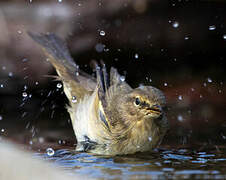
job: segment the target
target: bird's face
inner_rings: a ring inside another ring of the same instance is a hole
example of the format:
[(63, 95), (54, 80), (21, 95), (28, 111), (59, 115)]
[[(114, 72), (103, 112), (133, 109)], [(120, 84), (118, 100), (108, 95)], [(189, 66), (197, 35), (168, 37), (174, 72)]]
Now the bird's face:
[(117, 120), (113, 121), (113, 127), (116, 126), (116, 131), (118, 131), (117, 129), (124, 129), (137, 125), (153, 127), (153, 125), (160, 128), (162, 127), (166, 127), (168, 126), (168, 122), (165, 116), (164, 108), (166, 103), (165, 97), (161, 91), (156, 88), (149, 86), (142, 86), (137, 88), (130, 91), (129, 93), (120, 95), (115, 98), (113, 103), (111, 104), (113, 105), (116, 113), (114, 117), (118, 117)]
[(159, 118), (162, 114), (162, 107), (160, 103), (155, 101), (154, 101), (147, 96), (145, 96), (145, 93), (141, 91), (137, 91), (139, 92), (133, 92), (129, 100), (131, 105), (127, 112), (129, 112), (135, 116), (137, 116), (137, 121), (141, 121), (147, 119), (154, 119)]
[(166, 103), (165, 101), (165, 97), (161, 91), (156, 88), (149, 86), (141, 86), (133, 90), (122, 98), (121, 107), (124, 111), (123, 114), (128, 114), (125, 116), (128, 116), (128, 121), (130, 119), (139, 123), (141, 122), (139, 121), (148, 121), (148, 120), (152, 121), (156, 119), (161, 119), (161, 118), (164, 114), (164, 108)]

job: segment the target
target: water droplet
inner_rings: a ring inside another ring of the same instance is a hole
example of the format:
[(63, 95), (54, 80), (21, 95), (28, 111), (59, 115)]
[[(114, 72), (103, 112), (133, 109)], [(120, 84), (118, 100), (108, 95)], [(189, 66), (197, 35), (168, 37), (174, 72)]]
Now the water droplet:
[(226, 40), (226, 34), (224, 34), (223, 37), (224, 40)]
[(29, 78), (28, 77), (28, 76), (24, 76), (24, 80)]
[(104, 48), (104, 52), (108, 52), (109, 50), (109, 48)]
[(22, 95), (23, 97), (27, 97), (27, 93), (25, 92), (23, 92)]
[(23, 112), (23, 114), (21, 116), (22, 118), (26, 116), (28, 113), (29, 112)]
[(61, 83), (57, 83), (57, 88), (62, 88), (62, 84)]
[(182, 122), (184, 120), (182, 115), (178, 115), (177, 120), (178, 118), (178, 121)]
[(44, 143), (45, 139), (43, 137), (39, 137), (38, 139), (39, 143)]
[(4, 119), (3, 118), (0, 114), (0, 120)]
[(100, 33), (101, 36), (105, 36), (105, 31), (101, 30)]
[(62, 140), (58, 140), (58, 144), (62, 144)]
[(216, 29), (216, 26), (214, 25), (210, 25), (209, 28), (210, 31), (212, 31)]
[(134, 57), (136, 58), (134, 59), (138, 59), (139, 58), (139, 54), (136, 53)]
[(8, 74), (9, 77), (12, 77), (13, 75), (12, 71), (11, 73), (10, 71)]
[(171, 25), (175, 28), (178, 28), (179, 27), (179, 23), (176, 21)]
[(103, 51), (105, 47), (106, 46), (100, 43), (99, 43), (97, 44), (96, 44), (95, 48), (97, 52), (100, 52), (98, 53), (102, 52), (103, 52)]
[(52, 148), (48, 148), (47, 147), (46, 152), (48, 156), (53, 156), (55, 152)]
[(26, 58), (22, 59), (22, 62), (27, 62), (28, 60), (29, 59)]
[(150, 136), (149, 135), (148, 139), (151, 143), (152, 140), (152, 137)]
[(183, 98), (182, 95), (179, 95), (178, 98), (180, 100), (184, 99)]
[(120, 81), (123, 82), (125, 81), (125, 76), (120, 76)]
[(52, 93), (52, 91), (49, 91), (49, 92), (46, 97), (49, 97)]
[(164, 86), (168, 86), (168, 85), (165, 81)]
[(211, 78), (207, 78), (208, 83), (212, 83), (212, 79)]
[(77, 100), (76, 96), (73, 96), (72, 99), (72, 103), (76, 103), (77, 101)]
[(223, 137), (221, 138), (226, 139), (226, 136), (222, 134), (220, 135)]
[(26, 86), (28, 85), (24, 85), (24, 91), (27, 90), (28, 87)]

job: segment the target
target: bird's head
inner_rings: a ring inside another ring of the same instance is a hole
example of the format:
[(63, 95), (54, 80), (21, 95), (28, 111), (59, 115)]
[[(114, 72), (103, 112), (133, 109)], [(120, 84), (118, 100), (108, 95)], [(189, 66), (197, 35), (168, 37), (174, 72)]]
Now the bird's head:
[(161, 123), (161, 121), (162, 117), (166, 115), (165, 114), (164, 110), (166, 105), (166, 102), (165, 97), (161, 91), (156, 88), (149, 86), (140, 86), (139, 88), (133, 89), (128, 92), (124, 93), (120, 93), (115, 96), (110, 104), (109, 109), (111, 109), (111, 111), (116, 112), (113, 114), (120, 118), (114, 118), (111, 122), (113, 126), (119, 124), (119, 122), (124, 123), (128, 125), (132, 123), (151, 123), (156, 122), (157, 124)]
[(122, 144), (118, 146), (117, 152), (132, 153), (139, 151), (147, 151), (151, 149), (160, 143), (162, 139), (168, 128), (168, 121), (166, 117), (164, 109), (165, 109), (166, 103), (165, 97), (161, 91), (156, 88), (149, 86), (142, 86), (135, 89), (131, 89), (125, 93), (121, 92), (116, 94), (109, 105), (107, 109), (107, 117), (110, 131), (113, 136), (116, 140), (117, 144)]

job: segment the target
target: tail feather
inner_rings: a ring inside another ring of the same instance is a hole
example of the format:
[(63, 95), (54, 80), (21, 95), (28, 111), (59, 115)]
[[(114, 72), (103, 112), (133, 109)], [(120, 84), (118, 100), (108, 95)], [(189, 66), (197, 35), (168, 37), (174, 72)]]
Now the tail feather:
[(37, 43), (42, 46), (49, 55), (53, 56), (53, 58), (63, 64), (69, 69), (73, 71), (78, 71), (78, 69), (74, 61), (71, 56), (67, 47), (64, 41), (62, 41), (59, 37), (52, 33), (44, 34), (35, 34), (31, 32), (28, 32), (28, 35)]
[[(28, 35), (36, 42), (40, 45), (47, 56), (52, 65), (54, 66), (59, 76), (59, 79), (63, 82), (64, 86), (64, 91), (66, 95), (69, 100), (69, 102), (74, 102), (72, 101), (76, 98), (78, 100), (82, 98), (87, 94), (88, 94), (95, 89), (96, 83), (93, 78), (90, 78), (86, 73), (82, 72), (78, 69), (78, 67), (72, 58), (66, 45), (64, 41), (62, 41), (59, 37), (54, 34), (50, 33), (46, 34), (36, 34), (29, 32), (28, 31)], [(80, 71), (82, 75), (79, 75)]]

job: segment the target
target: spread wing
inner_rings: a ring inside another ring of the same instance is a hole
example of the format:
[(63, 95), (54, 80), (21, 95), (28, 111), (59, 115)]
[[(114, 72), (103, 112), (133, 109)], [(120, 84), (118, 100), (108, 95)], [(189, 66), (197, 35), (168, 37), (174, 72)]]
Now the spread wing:
[(50, 33), (46, 34), (36, 34), (29, 32), (28, 31), (28, 35), (37, 43), (41, 46), (45, 54), (47, 55), (48, 59), (55, 68), (58, 75), (59, 75), (58, 79), (62, 81), (64, 85), (64, 91), (66, 95), (69, 100), (69, 102), (73, 102), (73, 100), (78, 100), (78, 101), (83, 98), (86, 94), (90, 94), (91, 93), (95, 90), (96, 84), (96, 79), (91, 76), (80, 70), (79, 69), (72, 58), (66, 45), (64, 41), (62, 41), (59, 37), (54, 34)]
[[(55, 67), (56, 71), (59, 76), (57, 79), (62, 80), (64, 87), (64, 91), (69, 101), (72, 108), (74, 107), (74, 100), (80, 101), (82, 99), (87, 95), (96, 92), (98, 93), (97, 100), (99, 103), (98, 112), (103, 125), (111, 132), (111, 125), (110, 118), (111, 114), (108, 113), (107, 110), (113, 99), (119, 94), (123, 92), (128, 92), (131, 88), (124, 80), (119, 74), (115, 68), (111, 68), (110, 73), (110, 79), (108, 76), (106, 68), (102, 62), (102, 67), (99, 67), (97, 63), (95, 64), (96, 72), (96, 78), (93, 77), (80, 70), (70, 55), (69, 51), (64, 41), (54, 34), (50, 33), (46, 34), (35, 34), (28, 31), (28, 34), (33, 40), (39, 44), (48, 58), (49, 62)], [(73, 125), (74, 123), (72, 118)]]

